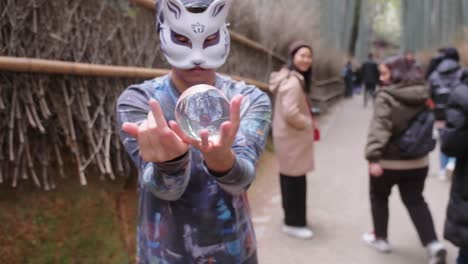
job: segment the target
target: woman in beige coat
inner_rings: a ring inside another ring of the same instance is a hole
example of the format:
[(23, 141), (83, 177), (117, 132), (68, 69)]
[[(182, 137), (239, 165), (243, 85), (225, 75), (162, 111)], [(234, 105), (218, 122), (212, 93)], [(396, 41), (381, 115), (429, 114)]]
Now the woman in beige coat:
[(306, 174), (314, 169), (314, 154), (313, 150), (314, 139), (313, 135), (314, 125), (307, 96), (311, 82), (312, 48), (305, 43), (297, 42), (290, 45), (288, 64), (279, 71), (271, 74), (270, 81), (270, 89), (274, 98), (274, 108), (272, 128), (274, 146), (279, 165), (281, 191), (283, 207), (285, 216), (283, 230), (287, 234), (300, 238), (307, 239), (313, 236), (312, 230), (307, 227), (306, 212)]

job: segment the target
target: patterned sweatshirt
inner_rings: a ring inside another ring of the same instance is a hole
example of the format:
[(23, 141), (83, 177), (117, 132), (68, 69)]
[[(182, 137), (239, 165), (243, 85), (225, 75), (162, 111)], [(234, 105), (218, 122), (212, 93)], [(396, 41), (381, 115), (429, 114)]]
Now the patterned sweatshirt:
[[(206, 167), (201, 154), (196, 148), (190, 147), (188, 154), (174, 161), (158, 163), (150, 163), (143, 161), (139, 154), (139, 147), (136, 139), (122, 131), (120, 133), (121, 140), (139, 172), (138, 186), (139, 194), (139, 209), (137, 233), (137, 255), (138, 263), (180, 264), (203, 263), (257, 263), (255, 238), (246, 191), (255, 177), (255, 165), (264, 147), (271, 120), (271, 106), (268, 96), (255, 87), (234, 81), (222, 75), (217, 75), (215, 86), (230, 100), (237, 94), (242, 94), (244, 98), (241, 107), (241, 123), (232, 148), (236, 155), (236, 160), (232, 169), (223, 176), (213, 175)], [(117, 105), (117, 116), (119, 128), (125, 122), (133, 122), (140, 123), (147, 118), (150, 108), (148, 103), (150, 98), (156, 99), (160, 104), (166, 120), (175, 120), (175, 106), (180, 93), (171, 82), (170, 76), (166, 75), (137, 85), (130, 86), (119, 98)]]

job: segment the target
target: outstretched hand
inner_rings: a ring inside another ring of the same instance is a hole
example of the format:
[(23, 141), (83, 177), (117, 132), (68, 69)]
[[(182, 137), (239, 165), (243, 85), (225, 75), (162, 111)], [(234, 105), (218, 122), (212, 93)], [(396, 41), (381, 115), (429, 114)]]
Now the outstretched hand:
[(183, 155), (188, 151), (189, 145), (180, 138), (167, 124), (167, 122), (162, 112), (159, 102), (153, 99), (150, 99), (149, 104), (151, 108), (151, 112), (148, 113), (148, 117), (140, 124), (127, 122), (122, 125), (122, 129), (127, 133), (133, 137), (136, 138), (140, 148), (140, 155), (145, 162), (163, 162), (172, 160)]
[(232, 148), (236, 135), (240, 125), (240, 110), (243, 97), (242, 95), (237, 95), (231, 100), (230, 107), (230, 120), (221, 124), (219, 141), (215, 142), (209, 140), (209, 131), (205, 129), (201, 130), (199, 134), (201, 139), (200, 142), (187, 136), (183, 132), (175, 121), (170, 121), (170, 126), (182, 141), (193, 146), (201, 151), (204, 159), (209, 169), (215, 172), (222, 173), (228, 172), (233, 167), (235, 160), (235, 155)]

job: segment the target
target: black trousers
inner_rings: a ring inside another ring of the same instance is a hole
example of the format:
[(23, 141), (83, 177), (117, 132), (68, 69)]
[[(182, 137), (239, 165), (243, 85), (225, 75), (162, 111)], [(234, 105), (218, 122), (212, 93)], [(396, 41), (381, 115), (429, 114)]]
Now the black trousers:
[(376, 88), (376, 84), (372, 83), (365, 83), (364, 86), (364, 95), (363, 93), (364, 101), (364, 107), (366, 107), (368, 103), (369, 99), (369, 97), (372, 101), (374, 99)]
[(384, 170), (384, 174), (380, 177), (374, 177), (370, 176), (370, 193), (371, 207), (374, 226), (374, 230), (376, 237), (386, 239), (387, 235), (389, 213), (388, 202), (388, 197), (390, 196), (392, 187), (396, 184), (399, 189), (401, 198), (407, 209), (421, 241), (424, 246), (437, 239), (431, 214), (423, 196), (425, 181), (428, 171), (428, 167), (420, 169), (408, 170)]
[(307, 225), (306, 217), (306, 176), (288, 176), (280, 173), (280, 182), (282, 198), (282, 204), (284, 211), (285, 218), (284, 221), (287, 226), (303, 227)]

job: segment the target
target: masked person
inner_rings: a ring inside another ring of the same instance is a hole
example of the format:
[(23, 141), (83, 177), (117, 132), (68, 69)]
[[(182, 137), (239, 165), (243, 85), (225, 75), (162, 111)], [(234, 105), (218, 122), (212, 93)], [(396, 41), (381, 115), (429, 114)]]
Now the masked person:
[[(122, 129), (120, 134), (122, 142), (138, 170), (139, 211), (137, 233), (137, 263), (257, 263), (256, 244), (246, 191), (255, 177), (255, 164), (264, 147), (271, 119), (271, 108), (268, 96), (257, 88), (216, 73), (216, 69), (224, 64), (229, 52), (230, 42), (226, 21), (231, 0), (161, 0), (157, 7), (158, 30), (161, 42), (161, 49), (173, 69), (168, 75), (131, 86), (119, 97), (117, 108), (117, 120)], [(206, 129), (200, 132), (200, 141), (188, 138), (175, 121), (175, 107), (177, 99), (187, 88), (198, 84), (207, 84), (217, 87), (230, 101), (230, 120), (222, 124), (219, 142), (209, 141)]]

